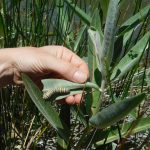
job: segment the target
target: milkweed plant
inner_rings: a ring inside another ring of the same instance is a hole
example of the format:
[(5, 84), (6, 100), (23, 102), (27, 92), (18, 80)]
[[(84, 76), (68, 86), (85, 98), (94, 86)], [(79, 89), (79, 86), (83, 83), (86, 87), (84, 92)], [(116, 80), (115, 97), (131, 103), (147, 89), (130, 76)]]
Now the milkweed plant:
[[(48, 44), (61, 44), (69, 48), (87, 62), (90, 72), (90, 79), (85, 83), (80, 84), (61, 79), (55, 79), (49, 78), (41, 80), (44, 89), (39, 89), (35, 83), (26, 74), (22, 74), (22, 78), (26, 89), (21, 89), (24, 97), (24, 105), (28, 106), (32, 99), (36, 114), (44, 121), (39, 121), (35, 114), (30, 120), (26, 136), (20, 134), (16, 137), (22, 137), (23, 141), (20, 145), (24, 149), (37, 146), (40, 140), (48, 133), (48, 129), (51, 129), (51, 137), (55, 142), (55, 148), (60, 149), (72, 149), (76, 150), (81, 149), (116, 149), (120, 150), (126, 148), (126, 141), (132, 137), (130, 135), (148, 132), (147, 137), (138, 143), (135, 147), (140, 149), (148, 142), (150, 123), (149, 111), (150, 71), (149, 65), (150, 53), (150, 3), (144, 5), (142, 0), (131, 2), (132, 6), (130, 14), (128, 14), (129, 4), (124, 0), (97, 0), (92, 3), (91, 1), (87, 2), (72, 0), (43, 1), (37, 0), (33, 2), (25, 0), (15, 1), (8, 3), (7, 0), (3, 0), (1, 8), (0, 19), (0, 41), (1, 47), (20, 46), (29, 45), (40, 46)], [(60, 105), (59, 101), (71, 95), (80, 94), (82, 94), (81, 104), (74, 106)], [(1, 95), (4, 96), (8, 88), (1, 90)], [(19, 88), (9, 87), (12, 92)], [(80, 133), (76, 133), (75, 129), (78, 126)], [(16, 132), (20, 130), (15, 125)], [(22, 10), (24, 18), (21, 17)], [(32, 135), (32, 130), (36, 131)], [(37, 119), (38, 125), (35, 124)], [(19, 9), (23, 6), (23, 10)], [(31, 99), (27, 102), (26, 99)]]

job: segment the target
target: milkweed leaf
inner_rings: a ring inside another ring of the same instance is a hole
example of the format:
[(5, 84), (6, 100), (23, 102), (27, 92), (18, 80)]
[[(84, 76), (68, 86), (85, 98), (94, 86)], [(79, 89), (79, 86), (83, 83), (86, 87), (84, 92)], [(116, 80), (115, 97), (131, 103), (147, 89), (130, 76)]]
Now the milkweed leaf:
[(22, 78), (27, 91), (29, 94), (32, 100), (36, 106), (43, 115), (47, 120), (53, 127), (62, 138), (67, 141), (68, 139), (68, 132), (66, 131), (70, 131), (66, 128), (66, 125), (65, 128), (61, 121), (58, 114), (51, 105), (42, 98), (42, 92), (40, 90), (27, 75), (23, 74), (22, 73)]
[(98, 86), (96, 84), (89, 82), (83, 83), (83, 84), (72, 82), (66, 80), (60, 79), (44, 79), (42, 80), (43, 86), (43, 92), (49, 90), (53, 90), (59, 88), (65, 88), (71, 91), (70, 92), (69, 94), (65, 94), (61, 95), (60, 93), (60, 95), (58, 94), (56, 98), (55, 99), (55, 100), (59, 100), (67, 97), (71, 95), (73, 95), (81, 93), (88, 88), (93, 88), (97, 90), (100, 90)]
[(145, 98), (145, 93), (141, 93), (143, 94), (139, 94), (133, 97), (125, 99), (121, 101), (115, 102), (117, 103), (112, 104), (106, 108), (99, 112), (94, 116), (89, 119), (91, 120), (89, 120), (92, 125), (99, 128), (105, 128), (115, 123), (124, 117), (132, 110), (139, 105), (141, 101)]
[(137, 64), (138, 64), (139, 61), (146, 46), (150, 38), (150, 31), (148, 32), (139, 40), (135, 46), (130, 49), (132, 50), (129, 50), (129, 51), (121, 60), (114, 69), (111, 76), (111, 80), (116, 79), (120, 79), (122, 77), (129, 71)]

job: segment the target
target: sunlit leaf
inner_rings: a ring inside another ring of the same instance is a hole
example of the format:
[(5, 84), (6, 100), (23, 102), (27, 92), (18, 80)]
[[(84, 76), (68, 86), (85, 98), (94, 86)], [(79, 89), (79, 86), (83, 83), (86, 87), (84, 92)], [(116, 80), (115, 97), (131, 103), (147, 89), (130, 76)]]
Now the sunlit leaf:
[(150, 31), (148, 32), (144, 35), (142, 39), (139, 40), (135, 46), (130, 49), (132, 50), (128, 50), (130, 51), (125, 55), (114, 69), (112, 75), (111, 74), (111, 79), (117, 78), (121, 78), (123, 76), (129, 71), (137, 64), (138, 64), (139, 61), (146, 46), (150, 38)]
[(100, 35), (97, 29), (96, 30), (91, 28), (91, 29), (88, 30), (89, 36), (91, 41), (93, 45), (94, 50), (95, 52), (93, 54), (95, 53), (95, 55), (97, 66), (100, 72), (104, 71), (103, 70), (103, 61), (101, 59), (102, 53), (101, 49), (102, 51), (102, 46), (101, 42)]
[(107, 65), (109, 66), (112, 59), (113, 54), (114, 44), (115, 33), (117, 20), (118, 16), (119, 6), (118, 7), (119, 0), (110, 0), (107, 14), (106, 23), (105, 22), (104, 36), (101, 53), (101, 57), (102, 57), (104, 61), (104, 56), (107, 61)]
[(130, 26), (137, 21), (142, 21), (143, 18), (145, 18), (143, 17), (147, 15), (150, 10), (150, 3), (149, 5), (140, 10), (140, 11), (133, 16), (131, 17), (121, 25), (124, 26)]

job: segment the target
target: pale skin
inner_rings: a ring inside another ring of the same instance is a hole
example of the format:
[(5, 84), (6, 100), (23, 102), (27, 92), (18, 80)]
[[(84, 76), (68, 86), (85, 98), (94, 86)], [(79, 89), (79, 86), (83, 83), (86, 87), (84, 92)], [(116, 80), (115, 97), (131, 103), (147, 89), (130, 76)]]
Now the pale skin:
[[(40, 88), (41, 84), (41, 79), (46, 78), (62, 78), (71, 81), (81, 83), (85, 83), (89, 76), (89, 72), (87, 64), (79, 57), (71, 51), (68, 49), (62, 46), (45, 46), (43, 47), (38, 48), (32, 47), (12, 48), (2, 49), (0, 51), (0, 87), (6, 86), (8, 84), (15, 84), (19, 85), (23, 84), (21, 77), (21, 73), (25, 73), (29, 75), (35, 82)], [(81, 100), (81, 94), (77, 94), (77, 95), (67, 97), (64, 101), (68, 104), (79, 104)]]

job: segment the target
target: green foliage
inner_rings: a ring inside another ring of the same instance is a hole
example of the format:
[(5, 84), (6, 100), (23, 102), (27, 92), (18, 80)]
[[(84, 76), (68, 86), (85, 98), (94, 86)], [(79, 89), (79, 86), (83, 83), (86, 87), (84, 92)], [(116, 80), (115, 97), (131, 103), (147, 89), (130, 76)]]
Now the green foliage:
[[(0, 47), (6, 47), (29, 46), (39, 46), (55, 44), (63, 45), (71, 49), (88, 63), (90, 74), (90, 81), (82, 84), (75, 83), (60, 79), (45, 79), (41, 81), (43, 84), (43, 89), (39, 89), (27, 75), (22, 76), (28, 95), (22, 88), (16, 87), (8, 87), (1, 90), (1, 102), (2, 114), (0, 118), (0, 127), (4, 129), (1, 135), (3, 150), (7, 147), (14, 150), (16, 145), (23, 149), (38, 149), (39, 144), (42, 140), (41, 149), (46, 149), (51, 138), (57, 143), (57, 149), (107, 149), (115, 143), (127, 150), (124, 140), (122, 141), (122, 136), (126, 140), (133, 134), (148, 131), (150, 119), (146, 112), (149, 110), (148, 98), (149, 100), (149, 87), (150, 83), (149, 75), (150, 31), (149, 33), (150, 13), (150, 4), (144, 6), (142, 0), (134, 1), (132, 6), (133, 14), (129, 13), (127, 7), (121, 12), (123, 4), (129, 5), (127, 1), (121, 0), (100, 0), (90, 1), (62, 0), (50, 1), (46, 0), (42, 1), (38, 0), (34, 1), (29, 0), (13, 1), (3, 0), (0, 4)], [(80, 94), (82, 93), (82, 101), (86, 101), (77, 106), (68, 107), (57, 104), (56, 101), (71, 95)], [(63, 95), (59, 92), (48, 100), (43, 100), (43, 92), (49, 90), (54, 90), (58, 88), (65, 88), (69, 90), (69, 93), (64, 93)], [(75, 130), (77, 126), (81, 126), (80, 132)], [(143, 141), (139, 146), (146, 145), (148, 142)], [(21, 112), (21, 117), (18, 117)]]
[(32, 81), (29, 77), (24, 74), (22, 74), (22, 78), (24, 82), (26, 88), (30, 96), (37, 107), (44, 116), (55, 129), (58, 133), (59, 134), (67, 141), (68, 139), (67, 133), (67, 129), (63, 127), (63, 124), (62, 124), (58, 114), (53, 108), (52, 106), (47, 103), (47, 102), (43, 100), (42, 95), (42, 93), (38, 88)]
[[(141, 38), (143, 39), (139, 39), (141, 40), (137, 42), (135, 46), (131, 48), (132, 49), (128, 51), (128, 52), (115, 67), (111, 76), (111, 80), (112, 79), (116, 78), (119, 79), (127, 73), (136, 65), (137, 65), (140, 60), (142, 55), (144, 52), (149, 40), (150, 40), (150, 33), (149, 31)], [(127, 62), (129, 63), (126, 63)]]
[[(143, 131), (148, 129), (150, 124), (150, 117), (146, 117), (148, 118), (142, 118), (138, 119), (135, 123), (136, 123), (134, 129), (132, 130), (132, 134)], [(107, 139), (106, 143), (108, 143), (113, 142), (113, 141), (118, 139), (119, 137), (118, 133), (118, 129), (114, 128), (116, 129), (113, 129), (110, 131), (108, 136)], [(121, 132), (122, 137), (126, 137), (127, 134), (131, 127), (131, 123), (125, 123), (123, 127), (122, 125)], [(97, 142), (95, 142), (97, 146), (100, 145), (102, 145), (105, 141), (105, 139), (101, 140), (98, 140), (97, 138)], [(106, 132), (105, 134), (107, 134)]]
[(68, 96), (78, 94), (83, 92), (83, 90), (85, 91), (89, 88), (93, 88), (99, 91), (99, 87), (96, 84), (88, 82), (84, 84), (82, 84), (71, 82), (66, 80), (56, 79), (44, 79), (42, 80), (43, 86), (43, 92), (55, 89), (64, 88), (68, 89), (70, 91), (68, 95), (67, 93), (62, 95), (61, 97), (61, 95), (57, 95), (55, 99), (56, 100), (58, 100), (68, 97)]
[(145, 98), (145, 94), (140, 94), (135, 96), (124, 100), (118, 101), (116, 103), (112, 104), (106, 108), (104, 109), (100, 112), (99, 112), (94, 116), (89, 119), (91, 120), (89, 120), (92, 125), (99, 128), (105, 128), (120, 120), (124, 117), (132, 110), (141, 103), (141, 101)]

